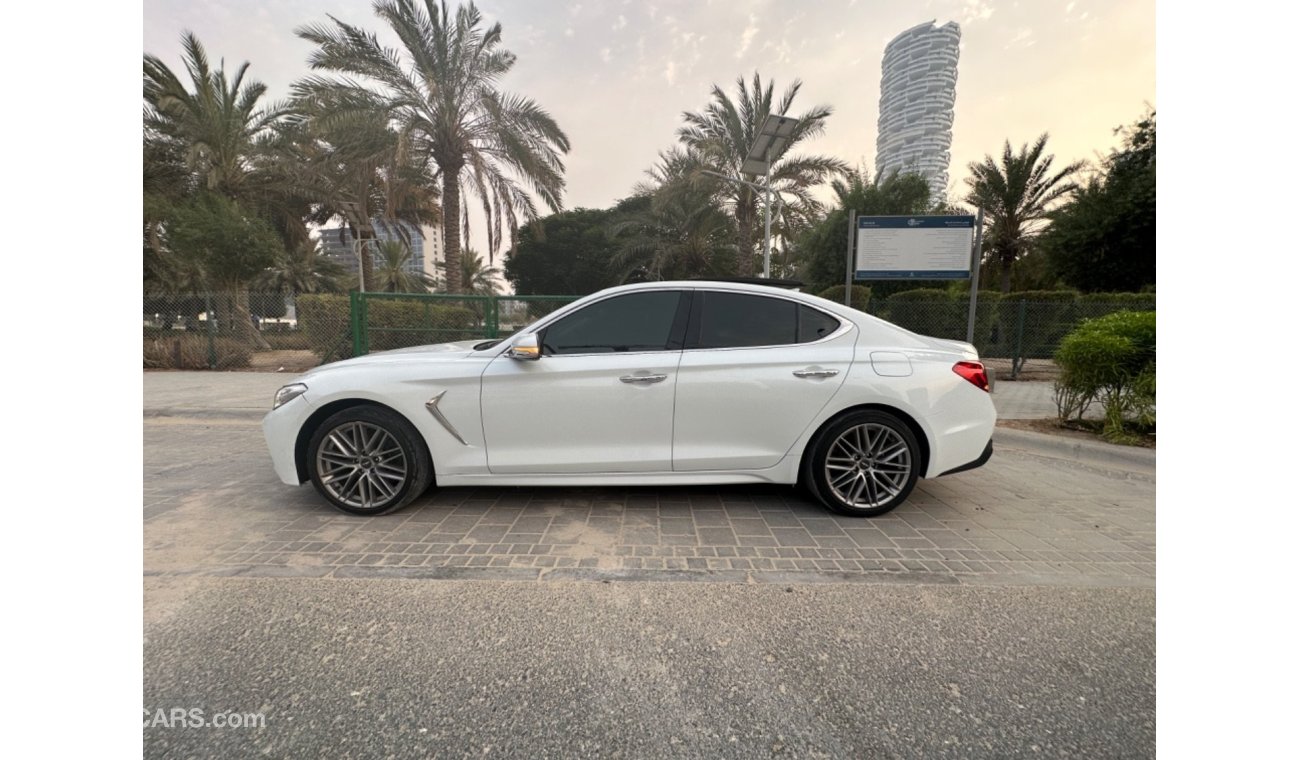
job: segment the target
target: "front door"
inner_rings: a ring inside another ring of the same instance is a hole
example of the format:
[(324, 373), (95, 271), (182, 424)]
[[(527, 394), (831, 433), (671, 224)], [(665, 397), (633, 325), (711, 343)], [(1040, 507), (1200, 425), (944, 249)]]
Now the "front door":
[(525, 362), (500, 355), (489, 364), (482, 377), (481, 406), (489, 469), (493, 474), (602, 473), (671, 471), (672, 458), (673, 398), (689, 299), (685, 291), (663, 290), (616, 295), (590, 304), (541, 329), (542, 358)]

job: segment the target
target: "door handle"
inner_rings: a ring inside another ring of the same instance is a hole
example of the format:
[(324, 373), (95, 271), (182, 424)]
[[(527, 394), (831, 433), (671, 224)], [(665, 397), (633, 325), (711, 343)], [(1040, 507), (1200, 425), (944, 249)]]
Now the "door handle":
[(800, 378), (820, 378), (831, 377), (839, 374), (839, 370), (830, 369), (810, 370), (797, 370), (793, 372), (793, 375)]
[(660, 382), (668, 378), (666, 374), (651, 374), (647, 375), (630, 375), (619, 377), (620, 381), (624, 383), (635, 384), (651, 384)]

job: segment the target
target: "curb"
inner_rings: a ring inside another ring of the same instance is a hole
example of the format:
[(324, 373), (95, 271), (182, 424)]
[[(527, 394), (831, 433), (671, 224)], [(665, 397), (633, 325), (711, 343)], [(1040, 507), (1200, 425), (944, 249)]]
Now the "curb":
[(1119, 469), (1146, 474), (1155, 474), (1157, 458), (1156, 450), (1076, 439), (1001, 427), (995, 427), (993, 438), (995, 445), (1053, 458), (1071, 460), (1088, 465)]

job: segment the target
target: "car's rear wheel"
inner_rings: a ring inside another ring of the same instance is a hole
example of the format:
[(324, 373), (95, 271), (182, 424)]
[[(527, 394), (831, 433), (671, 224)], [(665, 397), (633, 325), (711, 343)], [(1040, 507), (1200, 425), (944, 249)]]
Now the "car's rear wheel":
[(824, 429), (813, 446), (805, 476), (812, 490), (831, 511), (850, 516), (869, 517), (884, 514), (905, 501), (913, 488), (919, 475), (919, 446), (911, 428), (895, 415), (884, 411), (868, 410), (847, 414)]
[(310, 478), (316, 490), (338, 509), (352, 514), (377, 515), (395, 510), (405, 505), (426, 491), (432, 479), (432, 466), (425, 444), (411, 424), (395, 412), (378, 406), (366, 405), (345, 409), (327, 418), (312, 436), (308, 449)]

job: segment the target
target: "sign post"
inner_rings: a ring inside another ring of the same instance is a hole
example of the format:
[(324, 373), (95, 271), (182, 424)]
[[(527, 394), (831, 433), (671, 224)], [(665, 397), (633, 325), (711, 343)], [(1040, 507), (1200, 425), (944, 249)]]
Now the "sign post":
[(856, 208), (849, 211), (848, 220), (848, 232), (846, 266), (846, 271), (845, 290), (844, 297), (846, 306), (852, 307), (851, 293), (853, 281), (854, 261), (854, 231), (856, 223)]
[(982, 255), (982, 237), (983, 211), (982, 207), (977, 210), (974, 241), (972, 253), (969, 310), (966, 342), (974, 345), (974, 338), (978, 292)]

